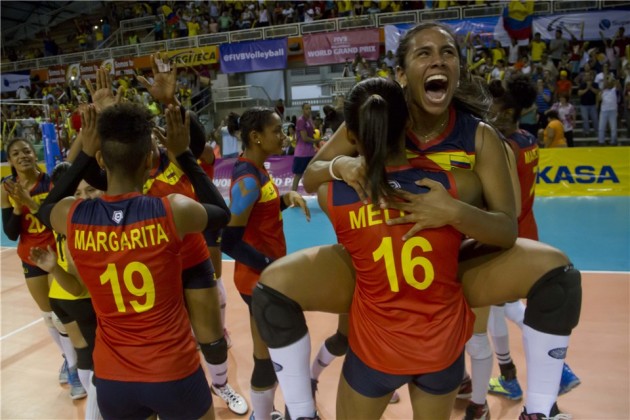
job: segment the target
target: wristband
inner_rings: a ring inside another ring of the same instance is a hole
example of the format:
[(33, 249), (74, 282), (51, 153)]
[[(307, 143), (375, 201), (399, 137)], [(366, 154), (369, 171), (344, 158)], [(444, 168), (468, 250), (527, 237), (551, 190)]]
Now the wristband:
[(335, 157), (330, 161), (328, 169), (329, 169), (329, 173), (333, 180), (343, 181), (343, 179), (335, 175), (333, 170), (333, 166), (335, 162), (339, 159), (343, 157), (343, 155), (340, 155)]

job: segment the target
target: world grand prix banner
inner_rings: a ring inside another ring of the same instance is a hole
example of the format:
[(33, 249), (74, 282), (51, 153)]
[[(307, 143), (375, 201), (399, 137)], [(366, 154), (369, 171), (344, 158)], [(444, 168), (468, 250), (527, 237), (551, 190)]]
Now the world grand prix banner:
[(283, 39), (233, 43), (220, 45), (220, 59), (221, 71), (228, 74), (235, 73), (270, 70), (285, 69), (287, 66), (287, 38)]
[(362, 57), (369, 61), (377, 61), (379, 57), (379, 48), (380, 42), (378, 29), (368, 29), (364, 30), (358, 30), (304, 35), (303, 39), (305, 63), (310, 66), (342, 63), (348, 60), (353, 61), (356, 53), (360, 53)]
[(563, 148), (541, 149), (539, 155), (539, 164), (536, 189), (536, 196), (630, 196), (630, 147), (575, 147), (573, 148)]

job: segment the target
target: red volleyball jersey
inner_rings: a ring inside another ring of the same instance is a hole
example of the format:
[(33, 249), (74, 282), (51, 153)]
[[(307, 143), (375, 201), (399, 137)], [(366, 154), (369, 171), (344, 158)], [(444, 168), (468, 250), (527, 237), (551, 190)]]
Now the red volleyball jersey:
[(72, 206), (67, 221), (67, 243), (78, 272), (89, 290), (98, 319), (97, 336), (93, 355), (96, 377), (109, 380), (143, 382), (163, 382), (181, 379), (193, 373), (199, 366), (199, 360), (183, 298), (181, 273), (182, 269), (180, 253), (182, 243), (179, 238), (168, 199), (143, 196), (138, 192), (89, 200), (78, 200)]
[[(187, 175), (170, 160), (165, 150), (160, 149), (160, 157), (158, 166), (152, 170), (148, 178), (143, 187), (144, 194), (150, 195), (156, 197), (165, 197), (171, 194), (176, 193), (181, 194), (198, 201), (197, 197)], [(204, 261), (210, 257), (204, 237), (202, 233), (187, 234), (183, 239), (182, 260), (183, 269), (190, 268)]]
[[(17, 248), (17, 253), (21, 260), (31, 265), (37, 265), (29, 257), (30, 249), (34, 247), (45, 249), (49, 246), (53, 249), (55, 249), (56, 244), (53, 232), (44, 225), (36, 216), (32, 214), (27, 206), (22, 206), (20, 219), (21, 225)], [(44, 173), (40, 173), (38, 180), (29, 192), (30, 196), (36, 203), (40, 204), (44, 201), (52, 187), (52, 183), (48, 174)], [(9, 195), (9, 202), (14, 208), (17, 204)], [(12, 175), (7, 178), (18, 183), (17, 177)]]
[[(343, 182), (334, 182), (329, 185), (328, 206), (329, 214), (339, 242), (345, 246), (351, 256), (356, 273), (356, 286), (350, 313), (350, 325), (349, 342), (352, 349), (364, 363), (377, 370), (392, 374), (419, 374), (439, 371), (451, 365), (461, 354), (467, 340), (471, 337), (474, 317), (464, 297), (461, 285), (457, 278), (458, 257), (462, 234), (450, 226), (423, 230), (404, 242), (401, 237), (411, 228), (411, 224), (390, 226), (385, 223), (387, 219), (399, 217), (398, 210), (383, 210), (371, 204), (364, 204), (353, 189)], [(451, 193), (455, 194), (452, 176), (445, 172), (431, 172), (405, 167), (389, 171), (390, 185), (416, 194), (428, 191), (414, 183), (421, 178), (428, 177), (444, 184)]]
[[(231, 188), (242, 179), (246, 177), (254, 178), (259, 188), (258, 198), (251, 212), (244, 232), (243, 241), (247, 243), (262, 253), (275, 259), (286, 255), (286, 243), (283, 231), (283, 222), (280, 207), (281, 197), (277, 187), (267, 170), (258, 166), (249, 159), (239, 157), (234, 166), (230, 191), (230, 199), (232, 203)], [(246, 265), (236, 261), (235, 265), (234, 280), (239, 293), (246, 295), (252, 295), (252, 290), (259, 278), (260, 272), (254, 270)]]
[(535, 196), (536, 176), (537, 178), (539, 156), (537, 140), (532, 134), (524, 130), (519, 129), (509, 137), (509, 142), (516, 156), (517, 162), (517, 169), (521, 192), (521, 209), (518, 221), (518, 236), (529, 239), (538, 240), (538, 232), (533, 210)]

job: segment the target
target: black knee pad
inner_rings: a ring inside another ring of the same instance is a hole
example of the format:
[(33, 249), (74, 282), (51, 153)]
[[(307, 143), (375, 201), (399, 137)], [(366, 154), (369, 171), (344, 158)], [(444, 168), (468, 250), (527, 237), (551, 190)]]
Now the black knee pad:
[(78, 348), (75, 347), (75, 351), (77, 356), (77, 368), (84, 370), (93, 370), (93, 365), (92, 352), (90, 347)]
[(267, 389), (272, 387), (277, 381), (276, 374), (271, 359), (258, 359), (254, 356), (254, 368), (252, 374), (251, 381), (251, 385), (256, 388), (263, 389)]
[(201, 350), (205, 360), (210, 364), (214, 365), (218, 365), (225, 362), (227, 359), (228, 353), (227, 355), (228, 349), (227, 342), (223, 336), (222, 338), (214, 342), (210, 343), (199, 343)]
[(338, 331), (332, 336), (331, 336), (325, 340), (325, 345), (327, 350), (332, 354), (338, 357), (345, 355), (348, 349), (348, 337), (340, 332)]
[(267, 286), (258, 283), (253, 291), (252, 298), (252, 310), (255, 321), (261, 336), (269, 348), (278, 348), (287, 346), (296, 342), (307, 334), (308, 330), (303, 312), (299, 304), (275, 290)]
[(524, 317), (524, 324), (538, 331), (550, 334), (568, 336), (579, 321), (582, 297), (581, 280), (581, 273), (571, 265), (554, 269), (546, 274), (534, 284), (527, 297), (527, 305)]

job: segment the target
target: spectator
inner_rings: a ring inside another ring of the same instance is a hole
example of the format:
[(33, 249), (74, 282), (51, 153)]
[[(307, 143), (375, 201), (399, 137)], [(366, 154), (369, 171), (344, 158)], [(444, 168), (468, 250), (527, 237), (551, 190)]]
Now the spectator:
[(344, 66), (344, 68), (342, 72), (342, 76), (340, 76), (346, 78), (349, 77), (353, 77), (354, 75), (354, 71), (351, 63), (347, 57)]
[(88, 49), (88, 37), (87, 33), (82, 30), (77, 34), (76, 39), (78, 46), (80, 50), (84, 51)]
[(275, 107), (275, 112), (282, 118), (280, 119), (284, 121), (284, 118), (285, 108), (283, 100), (280, 97), (276, 102)]
[(284, 24), (293, 23), (295, 22), (295, 11), (291, 3), (287, 2), (284, 6), (282, 13), (283, 18), (283, 22)]
[(603, 87), (599, 93), (600, 111), (599, 119), (598, 142), (602, 146), (606, 144), (605, 139), (606, 127), (608, 126), (610, 130), (610, 145), (617, 145), (617, 129), (618, 101), (617, 94), (619, 86), (619, 82), (611, 75), (607, 77), (603, 83)]
[(604, 53), (606, 58), (606, 62), (608, 65), (610, 70), (613, 74), (617, 74), (618, 67), (619, 63), (619, 58), (621, 53), (615, 45), (614, 40), (609, 39), (605, 37), (602, 31), (600, 31), (601, 38), (604, 48)]
[(59, 48), (54, 39), (48, 34), (46, 34), (43, 41), (44, 55), (45, 57), (58, 55), (58, 52)]
[(510, 66), (514, 66), (518, 60), (519, 59), (520, 47), (516, 38), (511, 38), (511, 42), (508, 48), (508, 65)]
[(490, 73), (490, 81), (495, 80), (504, 80), (505, 72), (505, 64), (503, 59), (499, 59), (494, 67)]
[(218, 33), (219, 31), (219, 25), (214, 17), (210, 17), (209, 24), (209, 33)]
[(201, 27), (199, 23), (199, 18), (195, 16), (193, 18), (186, 22), (189, 37), (194, 37), (198, 35)]
[(547, 119), (546, 112), (550, 109), (552, 100), (552, 93), (550, 89), (546, 86), (544, 81), (541, 77), (536, 82), (536, 87), (537, 91), (536, 102), (538, 117), (539, 127), (543, 128), (547, 126)]
[(555, 38), (549, 42), (549, 54), (555, 66), (557, 67), (561, 59), (563, 53), (569, 51), (569, 43), (567, 39), (562, 38), (563, 33), (562, 29), (558, 28), (555, 32)]
[(589, 138), (591, 135), (590, 124), (592, 124), (593, 130), (598, 130), (599, 125), (597, 111), (597, 100), (599, 93), (598, 84), (593, 81), (593, 73), (589, 70), (583, 73), (583, 81), (579, 87), (578, 94), (580, 102), (580, 112), (583, 123), (583, 134)]
[(160, 41), (164, 39), (164, 35), (163, 26), (162, 20), (158, 17), (156, 17), (154, 24), (153, 30), (154, 36), (154, 41)]
[(314, 145), (315, 141), (313, 137), (314, 133), (314, 128), (311, 116), (311, 105), (305, 102), (302, 106), (302, 116), (297, 120), (296, 129), (297, 144), (295, 150), (292, 171), (294, 175), (292, 186), (292, 191), (297, 191), (300, 180), (308, 164), (316, 152)]
[(540, 62), (543, 54), (547, 49), (547, 45), (541, 38), (541, 34), (538, 32), (536, 32), (533, 39), (530, 42), (530, 50), (531, 60), (534, 64)]
[(216, 133), (216, 138), (221, 138), (221, 149), (223, 158), (233, 158), (238, 156), (241, 149), (239, 135), (238, 126), (239, 115), (231, 111), (230, 113), (221, 123)]
[(555, 82), (558, 76), (558, 69), (552, 60), (550, 60), (547, 53), (543, 53), (541, 57), (539, 65), (541, 66), (544, 72), (548, 72), (550, 77), (555, 87)]
[(131, 32), (128, 37), (128, 44), (130, 45), (134, 45), (139, 43), (139, 38), (137, 33), (135, 32)]
[(23, 86), (19, 86), (17, 90), (16, 91), (16, 99), (21, 100), (25, 100), (30, 98), (29, 92), (30, 88)]
[(233, 21), (232, 17), (229, 15), (227, 11), (223, 11), (220, 17), (218, 22), (219, 26), (219, 31), (221, 32), (225, 32), (230, 31), (231, 28), (234, 22)]
[(581, 25), (579, 40), (567, 27), (566, 29), (572, 39), (569, 43), (569, 62), (571, 66), (570, 71), (572, 78), (579, 73), (580, 65), (581, 60), (584, 54), (584, 51), (588, 43), (585, 43), (583, 39), (584, 29), (584, 21)]
[(568, 72), (565, 70), (560, 70), (560, 77), (556, 83), (555, 96), (559, 101), (560, 96), (565, 95), (569, 98), (571, 94), (572, 90), (572, 82), (568, 78)]
[(575, 126), (576, 112), (574, 106), (569, 101), (569, 93), (559, 94), (559, 101), (554, 104), (551, 109), (558, 111), (559, 118), (563, 125), (564, 133), (567, 145), (567, 147), (574, 147), (573, 136), (574, 124)]
[(396, 58), (394, 54), (391, 50), (388, 50), (386, 54), (383, 59), (383, 60), (392, 71), (393, 72), (396, 67)]
[(548, 120), (548, 123), (543, 133), (543, 147), (548, 148), (566, 147), (566, 140), (564, 136), (564, 132), (563, 125), (559, 118), (558, 112), (551, 109), (547, 111), (546, 116)]
[(258, 13), (257, 20), (257, 27), (266, 27), (270, 25), (269, 12), (267, 8), (263, 5), (257, 12)]
[(503, 60), (504, 64), (506, 59), (505, 53), (505, 49), (502, 46), (500, 42), (497, 40), (492, 40), (491, 45), (491, 50), (490, 50), (492, 57), (492, 64), (495, 65), (497, 64), (499, 60)]
[(603, 87), (604, 85), (605, 80), (609, 79), (610, 77), (614, 77), (610, 71), (610, 67), (608, 63), (605, 63), (602, 67), (602, 71), (598, 73), (595, 77), (594, 82)]
[(380, 66), (376, 74), (379, 78), (380, 77), (393, 80), (393, 75), (390, 69), (385, 61), (381, 62)]

